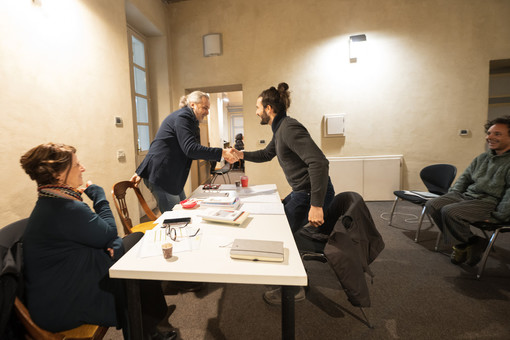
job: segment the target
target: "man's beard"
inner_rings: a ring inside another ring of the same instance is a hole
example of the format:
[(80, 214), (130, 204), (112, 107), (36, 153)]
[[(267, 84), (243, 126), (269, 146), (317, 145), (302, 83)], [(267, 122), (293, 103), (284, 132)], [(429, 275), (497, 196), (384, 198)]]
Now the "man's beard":
[(268, 124), (270, 120), (270, 116), (265, 112), (263, 112), (263, 113), (260, 117), (261, 121), (260, 122), (261, 125), (266, 125)]

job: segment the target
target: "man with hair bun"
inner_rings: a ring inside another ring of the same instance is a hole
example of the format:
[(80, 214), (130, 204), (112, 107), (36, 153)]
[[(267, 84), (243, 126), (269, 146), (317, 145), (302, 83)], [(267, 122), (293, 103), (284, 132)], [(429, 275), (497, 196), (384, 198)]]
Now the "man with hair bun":
[[(329, 206), (333, 200), (335, 195), (333, 186), (329, 177), (329, 163), (322, 151), (315, 143), (305, 127), (295, 119), (287, 116), (287, 111), (290, 105), (290, 96), (288, 83), (279, 83), (277, 90), (274, 86), (261, 92), (257, 100), (257, 109), (256, 113), (262, 125), (270, 125), (273, 132), (273, 138), (266, 148), (256, 151), (237, 151), (239, 158), (247, 161), (258, 162), (266, 162), (271, 160), (276, 156), (289, 184), (292, 188), (292, 191), (283, 201), (286, 216), (293, 233), (296, 232), (308, 222), (315, 227), (321, 226), (324, 222), (324, 212)], [(265, 292), (264, 299), (268, 304), (279, 304), (281, 300), (281, 293), (279, 288)], [(295, 302), (305, 299), (304, 289), (301, 288), (300, 292), (295, 296)]]
[(162, 213), (173, 209), (174, 205), (185, 199), (186, 197), (183, 189), (190, 171), (192, 160), (199, 159), (214, 161), (220, 161), (222, 157), (231, 164), (239, 160), (231, 149), (226, 149), (206, 147), (200, 144), (200, 133), (199, 124), (209, 113), (210, 103), (208, 94), (200, 91), (195, 91), (180, 99), (180, 109), (167, 116), (163, 121), (153, 141), (145, 158), (130, 180), (138, 184), (143, 177), (145, 183), (156, 199), (159, 209)]

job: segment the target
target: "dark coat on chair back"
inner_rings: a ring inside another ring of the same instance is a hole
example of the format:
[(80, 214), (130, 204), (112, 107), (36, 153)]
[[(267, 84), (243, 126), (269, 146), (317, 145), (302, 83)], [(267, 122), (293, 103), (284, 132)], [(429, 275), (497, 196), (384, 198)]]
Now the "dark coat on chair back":
[(327, 219), (335, 224), (324, 249), (324, 253), (346, 293), (350, 302), (353, 306), (370, 307), (370, 297), (364, 272), (368, 272), (372, 276), (369, 265), (383, 249), (385, 245), (380, 234), (377, 230), (370, 213), (362, 197), (354, 192), (345, 192), (336, 196), (328, 211)]
[(11, 339), (16, 336), (13, 335), (14, 329), (12, 324), (8, 326), (8, 322), (11, 317), (15, 298), (23, 288), (22, 277), (22, 248), (21, 239), (25, 231), (28, 219), (24, 219), (8, 225), (0, 229), (0, 257), (1, 261), (0, 270), (0, 339)]
[(160, 187), (172, 195), (177, 195), (181, 193), (183, 189), (190, 171), (192, 160), (196, 159), (200, 159), (220, 161), (222, 156), (222, 149), (206, 147), (200, 144), (200, 135), (199, 122), (192, 109), (186, 106), (172, 113), (164, 119), (157, 133), (155, 138), (151, 144), (147, 155), (136, 171), (139, 176)]

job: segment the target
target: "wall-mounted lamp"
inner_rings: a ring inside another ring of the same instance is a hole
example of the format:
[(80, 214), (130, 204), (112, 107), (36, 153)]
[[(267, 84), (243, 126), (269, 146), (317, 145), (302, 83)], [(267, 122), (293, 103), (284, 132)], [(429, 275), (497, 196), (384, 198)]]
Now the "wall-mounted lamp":
[(366, 36), (365, 34), (362, 34), (358, 35), (354, 35), (349, 37), (349, 54), (350, 62), (352, 63), (356, 63), (358, 58), (359, 58), (362, 51), (363, 43), (366, 42)]
[(213, 34), (208, 34), (203, 36), (203, 49), (204, 57), (217, 56), (223, 55), (222, 54), (222, 37), (221, 33), (211, 33)]

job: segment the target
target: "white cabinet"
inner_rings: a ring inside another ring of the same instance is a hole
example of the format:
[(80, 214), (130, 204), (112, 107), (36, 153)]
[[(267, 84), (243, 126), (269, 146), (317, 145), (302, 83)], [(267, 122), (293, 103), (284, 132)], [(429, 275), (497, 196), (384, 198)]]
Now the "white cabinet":
[(336, 194), (347, 191), (353, 191), (359, 193), (367, 201), (373, 201), (394, 200), (393, 191), (401, 189), (401, 167), (403, 155), (391, 155), (389, 156), (374, 156), (352, 157), (328, 157), (329, 162), (329, 172)]

